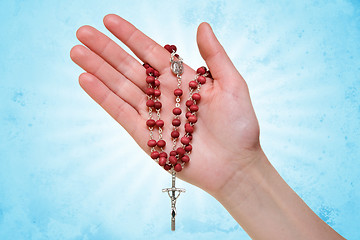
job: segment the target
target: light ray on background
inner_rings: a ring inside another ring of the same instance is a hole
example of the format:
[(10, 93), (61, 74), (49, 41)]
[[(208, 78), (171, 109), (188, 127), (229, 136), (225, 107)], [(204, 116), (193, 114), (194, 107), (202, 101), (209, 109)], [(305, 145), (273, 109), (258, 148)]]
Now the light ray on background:
[(160, 190), (170, 185), (170, 175), (158, 168), (121, 127), (86, 95), (78, 85), (77, 78), (82, 71), (71, 62), (69, 56), (70, 47), (78, 43), (75, 38), (76, 29), (82, 25), (89, 24), (104, 32), (119, 43), (102, 25), (102, 17), (109, 13), (118, 13), (161, 44), (171, 43), (177, 45), (186, 62), (194, 68), (204, 63), (197, 49), (196, 30), (199, 23), (208, 21), (236, 66), (247, 82), (260, 125), (262, 146), (271, 162), (289, 184), (321, 218), (350, 240), (360, 238), (358, 223), (360, 192), (356, 189), (360, 183), (359, 166), (360, 114), (359, 85), (360, 72), (359, 63), (360, 51), (359, 4), (354, 1), (294, 1), (290, 4), (283, 1), (189, 1), (180, 2), (162, 1), (152, 2), (150, 7), (148, 1), (107, 1), (100, 4), (94, 1), (67, 1), (52, 3), (44, 1), (4, 1), (0, 3), (1, 32), (0, 87), (1, 96), (0, 119), (0, 239), (241, 239), (250, 239), (246, 234), (216, 200), (197, 188), (181, 181), (178, 185), (187, 189), (178, 202), (177, 232), (170, 232), (170, 199)]

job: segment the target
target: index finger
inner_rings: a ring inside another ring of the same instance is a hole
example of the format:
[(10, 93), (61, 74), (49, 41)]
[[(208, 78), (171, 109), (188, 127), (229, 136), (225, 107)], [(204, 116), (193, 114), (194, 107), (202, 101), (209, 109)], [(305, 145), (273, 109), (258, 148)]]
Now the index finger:
[(167, 70), (169, 65), (169, 57), (170, 55), (168, 51), (151, 39), (130, 23), (119, 16), (114, 14), (110, 14), (104, 17), (104, 24), (107, 29), (130, 49), (138, 58), (144, 62), (148, 63), (157, 70), (161, 73)]

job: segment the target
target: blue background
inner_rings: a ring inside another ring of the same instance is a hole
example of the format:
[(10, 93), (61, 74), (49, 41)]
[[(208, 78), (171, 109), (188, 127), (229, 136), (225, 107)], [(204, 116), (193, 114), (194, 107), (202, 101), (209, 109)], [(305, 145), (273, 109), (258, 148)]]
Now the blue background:
[(73, 45), (78, 44), (75, 34), (78, 27), (88, 24), (108, 33), (102, 24), (103, 15), (116, 13), (128, 20), (161, 44), (176, 44), (187, 63), (195, 67), (203, 64), (195, 42), (197, 24), (208, 21), (247, 82), (261, 129), (261, 143), (268, 158), (288, 183), (323, 220), (348, 239), (360, 239), (360, 162), (360, 96), (360, 5), (358, 1), (195, 1), (179, 1), (64, 1), (0, 1), (0, 235), (1, 239), (250, 239), (218, 202), (201, 190), (181, 181), (178, 185), (189, 189), (178, 201), (177, 232), (169, 232), (170, 205), (169, 198), (160, 190), (170, 184), (170, 177), (147, 157), (121, 127), (86, 95), (78, 85), (77, 79), (82, 70), (70, 61), (69, 52)]

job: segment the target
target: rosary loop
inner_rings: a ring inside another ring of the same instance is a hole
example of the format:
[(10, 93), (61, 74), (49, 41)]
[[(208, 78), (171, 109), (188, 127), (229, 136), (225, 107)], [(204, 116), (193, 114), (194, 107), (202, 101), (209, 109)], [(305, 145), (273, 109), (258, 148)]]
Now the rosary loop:
[[(185, 129), (185, 134), (180, 138), (179, 128), (181, 127), (181, 121), (180, 117), (183, 111), (180, 104), (183, 93), (182, 86), (182, 75), (184, 71), (183, 64), (183, 59), (176, 53), (177, 49), (175, 45), (165, 45), (164, 48), (170, 52), (170, 66), (172, 73), (176, 76), (177, 82), (177, 87), (174, 91), (175, 102), (175, 106), (172, 111), (173, 115), (171, 136), (172, 142), (172, 150), (168, 153), (164, 151), (167, 144), (162, 135), (163, 127), (167, 125), (161, 118), (161, 112), (162, 104), (160, 100), (161, 93), (160, 89), (159, 72), (146, 63), (143, 64), (146, 70), (146, 80), (148, 87), (146, 90), (147, 100), (146, 105), (148, 108), (149, 116), (146, 124), (149, 130), (150, 138), (147, 143), (151, 151), (151, 158), (167, 171), (172, 174), (172, 187), (163, 189), (162, 192), (167, 192), (171, 200), (171, 230), (175, 231), (176, 201), (181, 192), (185, 192), (185, 189), (175, 187), (176, 173), (182, 171), (185, 166), (190, 160), (190, 155), (193, 148), (191, 144), (195, 128), (195, 124), (198, 120), (197, 115), (199, 108), (198, 104), (201, 99), (200, 90), (202, 85), (206, 83), (206, 76), (211, 77), (210, 72), (204, 67), (197, 68), (197, 73), (192, 81), (189, 82), (189, 97), (185, 104), (186, 106), (186, 122), (183, 126)], [(154, 132), (157, 130), (158, 139), (154, 140)]]

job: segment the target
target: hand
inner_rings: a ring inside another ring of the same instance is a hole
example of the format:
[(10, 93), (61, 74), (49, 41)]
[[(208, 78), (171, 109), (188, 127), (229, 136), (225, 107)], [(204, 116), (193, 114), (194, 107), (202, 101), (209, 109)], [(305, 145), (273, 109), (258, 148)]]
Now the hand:
[[(193, 148), (190, 162), (177, 176), (203, 189), (218, 199), (235, 219), (253, 239), (344, 239), (319, 218), (283, 180), (267, 159), (260, 146), (259, 139), (259, 126), (250, 99), (246, 83), (233, 65), (207, 23), (201, 23), (198, 29), (197, 38), (199, 50), (211, 72), (214, 80), (208, 78), (200, 93), (202, 97), (199, 106), (198, 121), (196, 125), (192, 142)], [(150, 154), (150, 150), (147, 144), (149, 133), (145, 123), (148, 118), (148, 110), (145, 104), (146, 74), (142, 64), (136, 60), (119, 46), (102, 33), (89, 26), (83, 26), (77, 32), (77, 37), (87, 48), (81, 45), (75, 46), (71, 51), (72, 60), (86, 71), (78, 77), (80, 84), (86, 92), (126, 129), (144, 151)], [(125, 20), (115, 15), (109, 15), (104, 18), (104, 25), (142, 61), (148, 63), (160, 72), (162, 110), (161, 117), (168, 125), (164, 127), (163, 136), (169, 145), (164, 149), (169, 152), (172, 111), (174, 104), (173, 90), (177, 87), (177, 82), (169, 67), (170, 54), (162, 47), (146, 36)], [(182, 89), (186, 92), (189, 82), (195, 75), (195, 71), (185, 64)], [(186, 94), (183, 96), (182, 107), (187, 98)]]
[[(216, 194), (238, 169), (250, 164), (255, 158), (260, 149), (259, 140), (259, 126), (250, 99), (246, 83), (234, 66), (215, 36), (209, 24), (203, 23), (198, 27), (197, 40), (199, 49), (201, 54), (212, 74), (214, 80), (208, 78), (200, 93), (202, 98), (199, 104), (200, 109), (192, 143), (193, 150), (190, 156), (190, 161), (182, 172), (178, 173), (178, 177), (203, 189), (212, 194)], [(147, 144), (149, 133), (145, 123), (148, 118), (148, 110), (145, 104), (147, 99), (144, 92), (147, 87), (145, 70), (140, 62), (134, 58), (104, 34), (89, 26), (83, 26), (77, 32), (77, 37), (86, 47), (77, 44), (71, 51), (71, 59), (87, 72), (79, 76), (79, 82), (83, 89), (117, 121), (127, 130), (143, 150), (150, 154), (150, 150)], [(170, 54), (164, 48), (145, 35), (128, 22), (116, 15), (107, 15), (104, 19), (104, 23), (107, 29), (121, 41), (142, 61), (148, 63), (160, 72), (160, 89), (162, 93), (160, 100), (163, 104), (160, 117), (168, 124), (164, 128), (164, 138), (168, 144), (164, 150), (169, 152), (171, 140), (170, 135), (171, 130), (172, 110), (174, 106), (174, 97), (173, 92), (177, 84), (176, 77), (171, 73), (169, 60)], [(194, 70), (185, 65), (184, 70), (182, 88), (185, 94), (182, 98), (182, 105), (184, 113), (184, 104), (187, 98), (188, 84), (196, 74)]]

